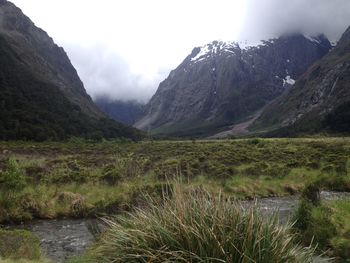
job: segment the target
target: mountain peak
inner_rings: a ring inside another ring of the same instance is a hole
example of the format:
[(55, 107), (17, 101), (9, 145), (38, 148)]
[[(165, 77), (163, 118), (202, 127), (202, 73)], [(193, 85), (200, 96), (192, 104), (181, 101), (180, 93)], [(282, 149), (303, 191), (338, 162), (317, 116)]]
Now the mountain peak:
[(142, 129), (154, 129), (157, 133), (170, 134), (180, 133), (188, 135), (192, 132), (196, 133), (199, 129), (211, 132), (220, 127), (238, 122), (249, 117), (294, 84), (296, 79), (301, 76), (310, 65), (329, 51), (330, 45), (325, 45), (316, 38), (309, 40), (302, 36), (298, 35), (267, 40), (252, 44), (247, 42), (240, 43), (234, 42), (214, 41), (201, 47), (195, 48), (189, 56), (174, 70), (170, 73), (168, 78), (160, 84), (157, 91), (145, 108), (145, 116), (134, 125)]
[(223, 52), (228, 53), (234, 53), (240, 50), (239, 45), (235, 42), (214, 41), (212, 42), (207, 44), (201, 47), (198, 47), (194, 48), (191, 54), (191, 61), (196, 63), (206, 58), (214, 56), (219, 54)]
[(277, 42), (283, 42), (292, 44), (294, 42), (298, 42), (298, 44), (302, 41), (311, 43), (319, 46), (320, 45), (327, 47), (327, 48), (331, 46), (329, 40), (322, 34), (315, 36), (297, 33), (298, 34), (294, 34), (284, 35), (278, 38), (274, 38), (267, 40), (262, 40), (253, 42), (247, 40), (235, 42), (236, 41), (219, 41), (215, 40), (203, 46), (194, 48), (190, 55), (190, 62), (196, 63), (208, 59), (219, 56), (241, 55), (242, 52), (250, 52), (257, 49), (272, 45)]

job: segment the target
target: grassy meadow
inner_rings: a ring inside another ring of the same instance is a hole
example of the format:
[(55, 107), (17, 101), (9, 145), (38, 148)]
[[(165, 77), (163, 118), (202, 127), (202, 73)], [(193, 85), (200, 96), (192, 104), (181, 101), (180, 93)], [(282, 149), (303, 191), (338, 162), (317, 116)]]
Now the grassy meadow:
[[(299, 193), (306, 184), (322, 177), (330, 178), (338, 176), (348, 179), (350, 148), (350, 140), (339, 138), (324, 138), (320, 139), (259, 139), (208, 141), (161, 141), (133, 143), (112, 142), (90, 143), (78, 141), (67, 143), (56, 143), (4, 142), (0, 143), (0, 222), (18, 222), (35, 218), (82, 217), (107, 214), (128, 210), (139, 202), (141, 192), (147, 192), (154, 195), (159, 195), (164, 185), (174, 178), (181, 178), (184, 183), (199, 187), (205, 187), (208, 191), (238, 198), (247, 198), (290, 195)], [(340, 188), (334, 190), (350, 190), (350, 183), (342, 183), (332, 188)]]
[[(333, 257), (340, 262), (347, 262), (349, 243), (349, 225), (346, 219), (350, 212), (348, 204), (339, 201), (316, 205), (310, 197), (313, 192), (325, 189), (340, 191), (350, 191), (350, 138), (321, 138), (265, 139), (252, 138), (250, 139), (174, 141), (114, 142), (108, 141), (95, 143), (78, 140), (67, 142), (0, 142), (0, 224), (17, 223), (34, 219), (52, 219), (65, 217), (80, 218), (111, 215), (121, 215), (108, 222), (110, 227), (83, 258), (78, 258), (75, 262), (130, 262), (130, 255), (140, 255), (131, 262), (245, 262), (266, 262), (274, 256), (274, 262), (313, 262), (315, 252)], [(273, 218), (264, 220), (253, 211), (242, 214), (234, 200), (300, 194), (304, 198), (296, 214), (297, 223), (282, 228)], [(22, 261), (10, 256), (0, 262), (42, 262), (41, 256), (36, 253), (36, 260), (27, 255), (21, 257)], [(181, 189), (180, 193), (171, 197), (164, 196), (164, 188), (173, 191), (174, 187)], [(245, 244), (233, 250), (231, 244)], [(0, 231), (0, 244), (6, 245)], [(245, 233), (245, 236), (234, 237), (234, 233)], [(224, 221), (228, 216), (234, 221)], [(138, 233), (133, 240), (131, 233)], [(188, 244), (184, 248), (178, 244)], [(145, 201), (145, 193), (149, 199)], [(156, 250), (161, 247), (166, 250)], [(257, 249), (266, 246), (263, 250)]]

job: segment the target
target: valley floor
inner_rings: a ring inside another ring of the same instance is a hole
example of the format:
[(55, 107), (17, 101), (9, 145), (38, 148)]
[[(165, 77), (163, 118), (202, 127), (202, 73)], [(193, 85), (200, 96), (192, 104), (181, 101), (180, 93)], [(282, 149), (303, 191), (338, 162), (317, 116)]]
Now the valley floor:
[[(347, 175), (350, 164), (350, 138), (318, 138), (316, 139), (255, 139), (233, 140), (179, 141), (157, 141), (134, 143), (88, 143), (82, 142), (58, 143), (0, 142), (0, 170), (4, 173), (9, 170), (9, 160), (13, 161), (16, 167), (12, 167), (25, 177), (21, 190), (14, 186), (13, 193), (2, 194), (0, 202), (0, 222), (19, 222), (36, 218), (83, 217), (126, 210), (138, 203), (142, 193), (159, 194), (168, 181), (175, 178), (191, 185), (202, 186), (213, 192), (222, 192), (226, 195), (242, 198), (281, 196), (296, 194), (302, 190), (304, 185), (322, 176)], [(11, 187), (0, 181), (0, 187)], [(5, 200), (11, 196), (13, 201)]]
[(85, 218), (130, 211), (135, 207), (143, 207), (145, 194), (160, 199), (164, 191), (176, 181), (185, 187), (192, 186), (229, 197), (245, 199), (264, 197), (295, 195), (301, 193), (305, 186), (323, 178), (332, 179), (331, 190), (342, 191), (350, 191), (350, 138), (345, 138), (253, 139), (234, 140), (152, 141), (135, 143), (123, 142), (112, 142), (90, 143), (78, 140), (65, 143), (49, 142), (43, 143), (21, 142), (0, 142), (0, 223), (17, 223), (34, 219), (51, 219), (67, 217), (76, 218)]

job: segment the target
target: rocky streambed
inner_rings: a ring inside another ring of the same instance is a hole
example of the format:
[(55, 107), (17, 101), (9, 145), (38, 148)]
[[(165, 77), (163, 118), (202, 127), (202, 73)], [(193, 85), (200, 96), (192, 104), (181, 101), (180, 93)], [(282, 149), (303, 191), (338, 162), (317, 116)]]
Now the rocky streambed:
[[(30, 231), (39, 237), (42, 249), (46, 257), (57, 263), (64, 262), (67, 258), (81, 254), (94, 242), (94, 236), (91, 230), (91, 226), (96, 225), (97, 220), (89, 219), (81, 219), (77, 220), (67, 219), (62, 219), (58, 220), (40, 220), (31, 222), (20, 227)], [(243, 206), (249, 206), (255, 204), (260, 208), (263, 213), (270, 213), (277, 211), (281, 223), (286, 223), (292, 215), (298, 204), (298, 197), (294, 196), (287, 197), (278, 197), (258, 199), (254, 201), (242, 201)], [(321, 200), (331, 200), (339, 198), (350, 198), (350, 193), (326, 192), (321, 192)]]

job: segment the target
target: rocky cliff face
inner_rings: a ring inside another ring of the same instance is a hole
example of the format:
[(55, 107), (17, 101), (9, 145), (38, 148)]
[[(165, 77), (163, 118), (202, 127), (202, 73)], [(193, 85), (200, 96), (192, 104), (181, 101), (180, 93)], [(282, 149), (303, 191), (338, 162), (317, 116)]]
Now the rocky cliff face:
[(337, 132), (350, 132), (350, 26), (343, 35), (335, 48), (331, 51), (322, 59), (309, 68), (305, 74), (297, 81), (294, 87), (277, 99), (267, 107), (260, 117), (254, 123), (251, 128), (257, 130), (270, 130), (277, 129), (276, 134), (286, 135), (293, 135), (304, 132), (307, 133), (312, 133), (324, 131)]
[(60, 88), (69, 100), (80, 107), (87, 114), (96, 118), (104, 116), (93, 103), (91, 99), (85, 90), (83, 84), (78, 76), (67, 55), (63, 49), (55, 44), (51, 37), (49, 37), (45, 31), (35, 26), (31, 20), (23, 14), (21, 10), (8, 1), (2, 0), (0, 3), (0, 33), (11, 47), (16, 54), (21, 59), (21, 63), (35, 72), (37, 77), (53, 84)]
[(69, 59), (63, 49), (57, 46), (49, 36), (42, 30), (38, 28), (13, 4), (4, 0), (0, 0), (0, 140), (44, 140), (48, 139), (55, 140), (65, 139), (72, 136), (76, 136), (96, 139), (101, 138), (128, 137), (136, 140), (142, 136), (136, 129), (124, 126), (107, 118), (94, 104), (85, 89)]
[(170, 73), (169, 77), (160, 84), (158, 90), (146, 107), (144, 117), (134, 125), (142, 129), (150, 129), (159, 134), (190, 135), (211, 134), (231, 124), (243, 121), (293, 85), (295, 81), (309, 66), (328, 52), (331, 46), (328, 40), (322, 36), (313, 38), (300, 35), (293, 35), (262, 42), (260, 46), (241, 48), (239, 44), (215, 41), (207, 45), (193, 49), (192, 53), (174, 70)]

